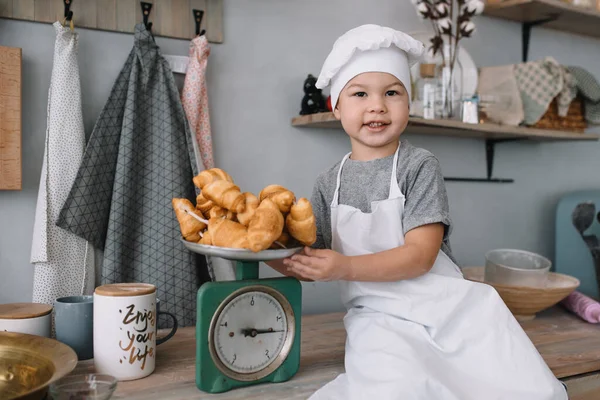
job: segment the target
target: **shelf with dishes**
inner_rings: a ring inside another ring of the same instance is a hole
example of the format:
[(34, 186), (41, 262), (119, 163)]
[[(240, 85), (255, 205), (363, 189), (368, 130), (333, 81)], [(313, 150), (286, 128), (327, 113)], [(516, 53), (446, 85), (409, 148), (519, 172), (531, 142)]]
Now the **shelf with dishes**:
[[(496, 140), (518, 139), (542, 141), (572, 141), (589, 140), (596, 141), (600, 139), (600, 134), (579, 133), (557, 130), (550, 130), (522, 127), (509, 126), (492, 123), (469, 124), (456, 120), (435, 119), (431, 120), (415, 117), (410, 117), (407, 133), (412, 133), (425, 135), (444, 136), (463, 138), (472, 138)], [(341, 123), (334, 116), (332, 112), (327, 112), (293, 117), (291, 126), (309, 128), (329, 128), (342, 129)]]
[(523, 23), (537, 21), (552, 17), (557, 17), (553, 20), (547, 22), (544, 26), (548, 28), (599, 38), (600, 38), (600, 29), (598, 29), (600, 22), (600, 10), (593, 8), (587, 8), (573, 5), (565, 1), (559, 0), (487, 0), (483, 15), (510, 20)]
[[(464, 182), (513, 183), (513, 179), (493, 177), (493, 166), (495, 145), (502, 142), (519, 140), (540, 141), (599, 141), (600, 134), (591, 134), (510, 126), (491, 123), (470, 124), (455, 120), (434, 119), (432, 120), (415, 117), (410, 117), (406, 133), (435, 136), (443, 136), (459, 138), (466, 138), (485, 139), (486, 157), (486, 176), (481, 178), (475, 177), (445, 177), (445, 181)], [(342, 129), (341, 123), (335, 117), (332, 112), (295, 116), (291, 122), (292, 126), (300, 128), (317, 128)]]
[(483, 15), (522, 23), (523, 33), (523, 61), (527, 61), (527, 56), (531, 27), (538, 25), (542, 25), (547, 28), (591, 37), (600, 38), (600, 9), (598, 9), (596, 0), (590, 0), (590, 8), (575, 5), (563, 0), (487, 0)]

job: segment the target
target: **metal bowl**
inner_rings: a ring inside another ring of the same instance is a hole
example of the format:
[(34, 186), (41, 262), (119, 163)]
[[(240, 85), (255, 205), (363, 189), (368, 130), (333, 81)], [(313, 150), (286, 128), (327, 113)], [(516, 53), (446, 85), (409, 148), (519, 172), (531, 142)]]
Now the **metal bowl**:
[(486, 282), (507, 285), (531, 287), (544, 287), (547, 283), (548, 273), (552, 264), (550, 260), (538, 254), (522, 250), (508, 249), (497, 249), (488, 252), (485, 256), (485, 274), (484, 278)]
[(39, 336), (20, 333), (6, 332), (0, 332), (0, 398), (4, 400), (23, 399), (31, 400), (44, 398), (51, 383), (70, 373), (77, 366), (77, 355), (70, 347), (53, 339)]

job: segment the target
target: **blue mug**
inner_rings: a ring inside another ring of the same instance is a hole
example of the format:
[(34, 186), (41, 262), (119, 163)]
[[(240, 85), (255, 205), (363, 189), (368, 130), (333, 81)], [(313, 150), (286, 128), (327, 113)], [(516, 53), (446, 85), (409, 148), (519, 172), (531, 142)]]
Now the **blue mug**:
[(94, 351), (93, 336), (93, 296), (69, 296), (56, 299), (54, 305), (54, 322), (56, 339), (72, 348), (76, 353), (79, 360), (85, 360), (93, 358)]

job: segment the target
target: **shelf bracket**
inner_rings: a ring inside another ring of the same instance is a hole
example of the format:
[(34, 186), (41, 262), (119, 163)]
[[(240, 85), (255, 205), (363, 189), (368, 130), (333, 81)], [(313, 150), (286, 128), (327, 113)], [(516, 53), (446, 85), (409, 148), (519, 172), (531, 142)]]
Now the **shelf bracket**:
[(559, 14), (551, 14), (546, 18), (542, 19), (528, 22), (524, 22), (522, 25), (522, 61), (526, 62), (528, 58), (528, 54), (529, 46), (531, 31), (532, 27), (556, 20), (559, 16)]
[(486, 149), (486, 157), (487, 177), (485, 178), (454, 177), (445, 177), (444, 180), (454, 182), (474, 182), (497, 183), (512, 183), (515, 181), (512, 179), (496, 178), (492, 178), (495, 147), (497, 143), (512, 141), (523, 140), (523, 139), (512, 138), (510, 139), (486, 139), (485, 143)]

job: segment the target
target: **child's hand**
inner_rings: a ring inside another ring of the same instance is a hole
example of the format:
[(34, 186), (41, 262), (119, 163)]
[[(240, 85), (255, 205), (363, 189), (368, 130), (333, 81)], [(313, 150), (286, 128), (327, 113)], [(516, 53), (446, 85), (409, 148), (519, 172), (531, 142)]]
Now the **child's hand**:
[(302, 253), (295, 254), (291, 257), (284, 260), (284, 264), (290, 272), (314, 281), (329, 281), (346, 279), (349, 274), (349, 258), (339, 253), (332, 250), (324, 250), (305, 247)]

